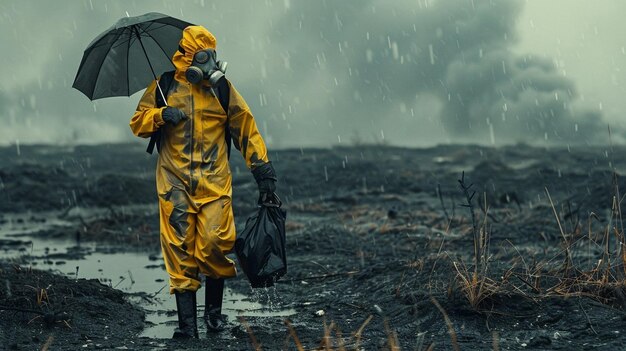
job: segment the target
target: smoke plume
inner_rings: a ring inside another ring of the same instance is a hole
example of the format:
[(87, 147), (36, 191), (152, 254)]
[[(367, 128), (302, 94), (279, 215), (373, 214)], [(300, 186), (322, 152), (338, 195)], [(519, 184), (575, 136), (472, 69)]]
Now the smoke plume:
[(86, 0), (82, 2), (67, 1), (65, 7), (58, 3), (8, 2), (1, 4), (0, 30), (4, 31), (3, 46), (8, 47), (6, 64), (1, 67), (2, 118), (8, 120), (0, 130), (0, 140), (4, 143), (19, 139), (25, 142), (94, 142), (134, 140), (127, 124), (139, 97), (104, 99), (93, 103), (70, 87), (85, 46), (98, 34), (123, 16), (158, 11), (204, 25), (217, 36), (219, 57), (229, 62), (228, 76), (249, 103), (270, 147), (325, 146), (354, 142), (380, 142), (416, 146), (445, 142), (514, 143), (519, 141), (537, 143), (604, 143), (606, 127), (599, 113), (585, 109), (579, 101), (573, 81), (563, 75), (550, 59), (516, 54), (511, 50), (518, 41), (516, 20), (524, 5), (523, 0), (447, 0), (269, 1), (189, 2), (167, 1), (99, 2)]

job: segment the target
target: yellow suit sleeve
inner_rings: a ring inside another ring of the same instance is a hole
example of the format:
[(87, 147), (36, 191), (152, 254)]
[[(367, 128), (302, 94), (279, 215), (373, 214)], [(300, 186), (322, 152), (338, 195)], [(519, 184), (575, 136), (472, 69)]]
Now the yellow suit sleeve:
[(140, 137), (147, 138), (161, 126), (165, 123), (162, 118), (162, 110), (165, 108), (157, 108), (155, 99), (156, 79), (148, 86), (141, 99), (137, 107), (135, 112), (130, 121), (130, 127), (134, 135)]
[(233, 143), (236, 149), (240, 151), (247, 164), (248, 168), (252, 169), (269, 162), (266, 146), (262, 137), (258, 129), (254, 118), (248, 106), (243, 98), (231, 83), (227, 82), (230, 86), (230, 98), (228, 110), (228, 115), (229, 126)]

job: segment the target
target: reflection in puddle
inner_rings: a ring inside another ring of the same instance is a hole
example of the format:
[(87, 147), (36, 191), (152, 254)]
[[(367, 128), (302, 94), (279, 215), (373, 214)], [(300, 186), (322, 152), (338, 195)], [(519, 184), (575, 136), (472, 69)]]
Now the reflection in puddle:
[[(36, 268), (53, 270), (72, 278), (97, 279), (103, 283), (132, 295), (131, 300), (146, 309), (146, 328), (141, 336), (156, 338), (169, 338), (177, 324), (175, 300), (169, 293), (167, 278), (160, 252), (123, 252), (107, 246), (93, 243), (77, 245), (76, 241), (68, 240), (49, 239), (30, 234), (56, 226), (69, 226), (69, 222), (51, 219), (53, 216), (35, 218), (29, 215), (3, 217), (0, 223), (0, 247), (5, 258), (18, 257), (25, 253), (29, 255), (28, 262)], [(274, 289), (263, 290), (254, 294), (254, 300), (268, 301), (266, 303), (254, 302), (250, 297), (233, 291), (227, 287), (225, 291), (223, 313), (227, 315), (230, 322), (237, 322), (239, 316), (250, 317), (284, 317), (297, 313), (292, 309), (280, 309), (276, 307), (279, 297)], [(204, 289), (199, 289), (198, 294), (199, 307), (198, 312), (199, 318), (203, 313)], [(204, 326), (200, 317), (198, 324), (201, 330)]]

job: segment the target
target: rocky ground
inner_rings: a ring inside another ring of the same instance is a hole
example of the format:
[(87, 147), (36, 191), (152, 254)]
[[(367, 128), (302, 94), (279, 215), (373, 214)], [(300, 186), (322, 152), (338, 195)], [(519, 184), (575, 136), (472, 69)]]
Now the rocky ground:
[[(287, 234), (289, 272), (276, 286), (280, 307), (297, 311), (288, 317), (257, 316), (234, 322), (223, 335), (202, 335), (202, 339), (181, 345), (168, 340), (140, 337), (144, 314), (136, 296), (112, 288), (112, 284), (30, 269), (38, 261), (29, 250), (29, 242), (41, 239), (72, 243), (62, 255), (45, 257), (56, 262), (68, 256), (90, 259), (76, 244), (94, 242), (109, 250), (153, 253), (158, 247), (158, 219), (154, 189), (154, 158), (146, 155), (141, 144), (68, 147), (28, 146), (0, 148), (0, 224), (21, 213), (31, 222), (66, 222), (27, 234), (0, 236), (0, 248), (5, 262), (0, 269), (1, 344), (14, 349), (75, 349), (80, 348), (177, 349), (254, 349), (255, 344), (266, 350), (329, 347), (353, 349), (451, 350), (523, 350), (615, 350), (624, 345), (626, 321), (623, 277), (625, 257), (618, 244), (623, 238), (620, 203), (623, 197), (625, 164), (622, 157), (626, 147), (538, 148), (522, 145), (497, 148), (461, 145), (414, 149), (381, 146), (363, 146), (277, 151), (270, 154), (280, 178), (278, 189), (288, 213)], [(239, 155), (232, 156), (235, 213), (239, 229), (255, 208), (256, 188)], [(229, 281), (227, 286), (243, 294), (251, 293), (244, 276)]]

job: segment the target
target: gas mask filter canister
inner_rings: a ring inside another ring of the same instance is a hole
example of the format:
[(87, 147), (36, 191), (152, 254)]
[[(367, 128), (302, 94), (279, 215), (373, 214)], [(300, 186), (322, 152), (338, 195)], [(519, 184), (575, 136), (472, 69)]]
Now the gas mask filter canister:
[(212, 49), (206, 49), (195, 53), (192, 63), (186, 71), (185, 76), (188, 81), (193, 84), (199, 84), (203, 80), (208, 80), (210, 85), (214, 85), (220, 79), (225, 75), (227, 64), (226, 62), (216, 60), (216, 52)]

